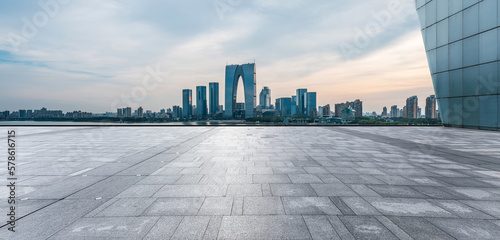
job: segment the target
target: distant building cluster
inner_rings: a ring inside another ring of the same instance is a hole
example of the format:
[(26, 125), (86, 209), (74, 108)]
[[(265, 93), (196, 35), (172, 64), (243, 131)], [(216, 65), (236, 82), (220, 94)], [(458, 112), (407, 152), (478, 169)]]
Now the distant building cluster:
[(437, 107), (437, 101), (435, 95), (430, 95), (432, 96), (427, 97), (424, 111), (424, 115), (422, 115), (422, 110), (420, 106), (419, 108), (418, 101), (418, 96), (412, 96), (406, 99), (406, 105), (400, 110), (397, 105), (391, 106), (390, 113), (387, 113), (387, 109), (388, 108), (384, 107), (381, 117), (394, 118), (401, 118), (416, 119), (420, 118), (435, 119), (439, 118)]
[[(335, 123), (348, 122), (364, 116), (379, 117), (375, 112), (363, 115), (363, 102), (359, 99), (350, 102), (336, 103), (333, 112), (329, 104), (322, 106), (317, 106), (317, 93), (309, 91), (305, 88), (296, 89), (295, 95), (284, 97), (276, 98), (273, 105), (271, 90), (267, 85), (263, 87), (259, 95), (259, 105), (257, 105), (256, 86), (256, 69), (254, 63), (239, 65), (226, 65), (225, 102), (224, 106), (219, 103), (219, 82), (211, 82), (206, 86), (196, 86), (195, 97), (192, 89), (182, 89), (182, 106), (176, 105), (166, 110), (162, 108), (159, 113), (140, 107), (134, 110), (130, 107), (118, 108), (115, 113), (95, 114), (88, 112), (76, 111), (64, 113), (60, 110), (48, 110), (44, 107), (40, 110), (21, 110), (12, 112), (6, 111), (0, 113), (0, 119), (14, 120), (18, 119), (53, 118), (87, 119), (97, 117), (105, 117), (116, 118), (134, 121), (143, 119), (154, 120), (159, 119), (163, 121), (182, 121), (216, 119), (244, 119), (258, 117), (280, 117), (302, 121), (306, 119), (314, 119), (319, 122)], [(421, 118), (421, 110), (418, 105), (418, 96), (412, 96), (406, 100), (406, 105), (400, 110), (397, 105), (391, 106), (390, 113), (384, 106), (380, 118)], [(432, 95), (426, 99), (425, 118), (438, 118), (438, 113), (436, 109), (436, 97)], [(239, 80), (243, 80), (245, 102), (241, 103), (237, 101), (236, 93)]]

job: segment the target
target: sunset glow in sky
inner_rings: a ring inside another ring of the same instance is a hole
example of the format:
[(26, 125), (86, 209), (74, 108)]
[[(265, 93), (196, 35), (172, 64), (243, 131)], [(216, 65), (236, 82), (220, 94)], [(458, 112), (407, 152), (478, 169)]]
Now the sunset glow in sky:
[[(251, 1), (231, 0), (164, 1), (156, 0), (139, 1), (131, 0), (43, 0), (40, 6), (37, 0), (0, 1), (0, 110), (37, 109), (44, 107), (66, 111), (81, 110), (96, 112), (116, 111), (116, 107), (139, 106), (155, 111), (181, 104), (182, 89), (203, 85), (208, 86), (208, 82), (220, 82), (220, 102), (223, 103), (225, 65), (256, 62), (258, 91), (264, 86), (272, 88), (272, 99), (294, 95), (297, 87), (317, 92), (318, 106), (360, 99), (364, 102), (364, 111), (380, 113), (383, 106), (397, 105), (401, 108), (408, 96), (418, 95), (421, 107), (425, 106), (425, 97), (434, 93), (413, 0), (318, 0), (314, 1), (298, 0), (255, 0)], [(150, 74), (151, 70), (165, 72), (160, 81)]]

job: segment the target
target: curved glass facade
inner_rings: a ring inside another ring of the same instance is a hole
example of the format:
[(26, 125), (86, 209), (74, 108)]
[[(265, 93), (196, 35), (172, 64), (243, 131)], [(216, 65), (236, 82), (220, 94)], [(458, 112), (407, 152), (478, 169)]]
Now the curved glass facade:
[(443, 123), (448, 126), (482, 129), (500, 129), (500, 83), (499, 79), (500, 71), (500, 29), (500, 4), (498, 0), (415, 0), (416, 6), (420, 21), (425, 48), (440, 112)]

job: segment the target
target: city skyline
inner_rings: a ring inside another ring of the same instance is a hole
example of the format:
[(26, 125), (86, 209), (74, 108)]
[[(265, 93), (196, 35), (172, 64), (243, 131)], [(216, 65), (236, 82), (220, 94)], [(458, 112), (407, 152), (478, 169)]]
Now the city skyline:
[[(242, 2), (225, 13), (223, 21), (211, 2), (201, 1), (196, 4), (176, 3), (161, 3), (159, 7), (148, 1), (127, 4), (118, 2), (76, 1), (59, 6), (59, 11), (28, 42), (20, 44), (16, 52), (9, 40), (9, 33), (21, 34), (24, 25), (23, 17), (31, 21), (31, 16), (44, 10), (38, 3), (0, 4), (4, 23), (0, 28), (0, 70), (5, 77), (1, 94), (0, 109), (42, 108), (69, 110), (80, 109), (95, 112), (111, 111), (111, 106), (124, 95), (130, 95), (135, 88), (142, 87), (142, 79), (151, 72), (166, 72), (162, 82), (150, 81), (155, 87), (147, 91), (147, 96), (135, 103), (155, 109), (182, 105), (180, 92), (174, 90), (211, 82), (223, 82), (224, 76), (221, 66), (228, 62), (257, 62), (259, 66), (258, 89), (265, 85), (270, 87), (277, 98), (293, 95), (293, 90), (302, 87), (304, 82), (318, 94), (317, 106), (332, 104), (350, 99), (364, 98), (366, 111), (379, 111), (384, 106), (394, 104), (403, 105), (405, 98), (410, 95), (426, 96), (433, 94), (433, 90), (413, 1), (398, 1), (402, 8), (391, 12), (387, 1), (314, 2), (292, 1), (284, 5), (271, 1)], [(373, 22), (384, 27), (361, 48), (354, 41), (358, 35), (366, 36), (365, 26)], [(357, 11), (350, 23), (337, 24), (345, 12)], [(106, 22), (105, 28), (110, 31), (95, 30), (91, 39), (84, 30), (92, 29), (101, 22)], [(119, 30), (123, 21), (131, 24), (128, 34)], [(167, 12), (180, 11), (188, 15), (159, 14), (157, 8)], [(90, 13), (84, 22), (75, 20), (72, 15), (79, 16), (84, 13)], [(241, 30), (238, 26), (249, 22), (253, 23), (251, 28)], [(346, 53), (346, 46), (352, 46), (352, 54)], [(383, 20), (386, 13), (390, 16), (385, 24)], [(180, 22), (179, 26), (172, 26), (169, 22)], [(192, 13), (187, 12), (191, 5), (195, 5)], [(319, 6), (323, 7), (320, 13), (315, 13)], [(283, 15), (279, 17), (272, 12), (278, 12)], [(220, 86), (220, 91), (225, 92), (224, 86)], [(82, 27), (73, 28), (74, 23)], [(120, 11), (128, 12), (125, 17)], [(224, 100), (220, 94), (219, 103)], [(285, 26), (277, 31), (277, 26)], [(150, 11), (148, 16), (142, 14)]]

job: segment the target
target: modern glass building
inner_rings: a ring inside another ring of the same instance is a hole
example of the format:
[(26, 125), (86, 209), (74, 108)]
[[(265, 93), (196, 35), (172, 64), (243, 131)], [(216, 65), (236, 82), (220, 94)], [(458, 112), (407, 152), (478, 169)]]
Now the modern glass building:
[(236, 108), (237, 92), (238, 82), (240, 78), (243, 82), (243, 89), (245, 101), (245, 118), (250, 118), (255, 117), (256, 101), (256, 67), (254, 63), (248, 63), (250, 64), (236, 65), (227, 65), (226, 68), (225, 91), (225, 112), (224, 114), (226, 118), (233, 118), (235, 114)]
[(192, 90), (190, 89), (184, 89), (183, 92), (183, 108), (182, 106), (183, 112), (183, 118), (190, 118), (192, 115), (192, 107), (193, 109), (192, 102)]
[(261, 101), (259, 102), (262, 109), (270, 109), (271, 107), (271, 91), (269, 87), (265, 86), (264, 86), (260, 93), (259, 100)]
[(306, 115), (309, 117), (316, 117), (317, 115), (317, 109), (316, 96), (316, 92), (307, 92), (306, 95)]
[(307, 89), (297, 89), (296, 92), (297, 99), (296, 102), (296, 114), (299, 116), (303, 116), (307, 115), (306, 112), (306, 97)]
[(280, 116), (285, 117), (289, 117), (291, 116), (291, 112), (292, 104), (291, 106), (292, 99), (290, 98), (281, 98), (279, 99), (280, 111)]
[(196, 101), (197, 113), (196, 113), (198, 117), (206, 117), (208, 113), (207, 104), (207, 90), (206, 86), (198, 86), (196, 87), (197, 93), (197, 99)]
[(210, 83), (209, 84), (209, 113), (212, 115), (214, 115), (218, 113), (219, 111), (219, 83), (217, 82), (212, 82)]
[(500, 51), (499, 43), (500, 37), (500, 4), (498, 0), (415, 0), (416, 6), (419, 17), (428, 60), (440, 113), (444, 126), (451, 126), (480, 129), (500, 129), (500, 83), (499, 79), (500, 71), (500, 65), (499, 61)]

